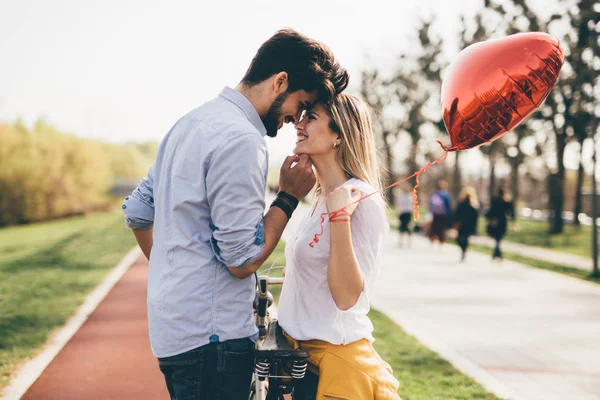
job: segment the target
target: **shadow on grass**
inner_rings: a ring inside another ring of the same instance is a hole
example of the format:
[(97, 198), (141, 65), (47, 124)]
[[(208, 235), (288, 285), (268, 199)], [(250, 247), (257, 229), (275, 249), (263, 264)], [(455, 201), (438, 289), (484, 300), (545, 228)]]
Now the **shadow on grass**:
[(109, 235), (111, 231), (114, 231), (114, 227), (119, 221), (99, 229), (91, 231), (85, 231), (81, 230), (73, 233), (63, 239), (24, 257), (4, 263), (0, 263), (0, 270), (4, 273), (15, 273), (40, 269), (55, 268), (63, 270), (92, 270), (101, 266), (93, 259), (87, 258), (84, 253), (79, 256), (72, 256), (81, 248), (91, 246), (95, 246), (95, 241), (98, 236)]
[(30, 314), (26, 315), (16, 315), (8, 317), (4, 317), (0, 318), (0, 349), (8, 349), (25, 345), (33, 346), (41, 344), (45, 341), (49, 331), (58, 324), (63, 323), (62, 319), (57, 321), (57, 318), (50, 318), (45, 315), (35, 315)]

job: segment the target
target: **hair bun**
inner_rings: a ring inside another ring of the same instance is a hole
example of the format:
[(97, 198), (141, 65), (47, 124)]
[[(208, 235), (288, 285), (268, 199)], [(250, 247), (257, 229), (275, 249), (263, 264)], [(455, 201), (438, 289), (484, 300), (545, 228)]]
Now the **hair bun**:
[(338, 94), (344, 91), (347, 87), (348, 86), (350, 77), (348, 71), (344, 68), (340, 66), (339, 69), (339, 73), (335, 75), (337, 76), (332, 77), (332, 80), (336, 89), (336, 94)]

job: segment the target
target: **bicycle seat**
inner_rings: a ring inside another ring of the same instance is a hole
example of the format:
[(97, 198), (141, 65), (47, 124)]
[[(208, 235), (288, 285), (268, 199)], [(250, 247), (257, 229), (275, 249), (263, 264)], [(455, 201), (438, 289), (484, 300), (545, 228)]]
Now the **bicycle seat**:
[(286, 359), (290, 360), (297, 359), (306, 359), (309, 357), (309, 353), (304, 350), (297, 350), (289, 345), (278, 323), (278, 319), (272, 319), (269, 325), (268, 331), (264, 341), (259, 349), (255, 349), (254, 352), (255, 358), (260, 359)]

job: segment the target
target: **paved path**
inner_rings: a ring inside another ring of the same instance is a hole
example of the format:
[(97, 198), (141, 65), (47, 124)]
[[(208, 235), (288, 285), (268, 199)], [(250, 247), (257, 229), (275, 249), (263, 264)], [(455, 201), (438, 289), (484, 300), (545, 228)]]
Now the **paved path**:
[[(385, 247), (379, 277), (374, 291), (373, 306), (384, 312), (410, 333), (489, 389), (505, 399), (524, 400), (600, 400), (600, 285), (506, 261), (501, 264), (492, 263), (489, 256), (473, 252), (468, 254), (466, 263), (459, 263), (459, 249), (455, 246), (433, 246), (424, 238), (414, 235), (411, 248), (398, 248), (398, 234), (393, 230)], [(284, 239), (289, 236), (298, 225), (308, 208), (304, 206), (298, 209), (284, 234)], [(528, 254), (525, 245), (521, 250)]]
[(508, 398), (534, 400), (585, 400), (600, 399), (600, 285), (594, 284), (510, 262), (492, 263), (489, 257), (478, 253), (469, 253), (464, 264), (459, 263), (459, 250), (456, 246), (434, 247), (424, 238), (414, 237), (411, 249), (397, 248), (397, 234), (393, 232), (386, 246), (373, 305), (386, 313), (411, 333), (489, 388)]
[[(591, 257), (584, 257), (538, 247), (525, 245), (518, 243), (503, 241), (501, 250), (529, 257), (555, 263), (570, 267), (576, 268), (592, 272), (592, 261)], [(472, 243), (486, 246), (492, 248), (495, 246), (495, 241), (491, 238), (483, 236), (476, 236), (471, 239)]]
[(93, 313), (29, 389), (21, 399), (26, 400), (119, 400), (126, 399), (163, 400), (169, 398), (165, 384), (154, 357), (151, 353), (149, 344), (146, 307), (147, 261), (142, 255), (130, 268)]

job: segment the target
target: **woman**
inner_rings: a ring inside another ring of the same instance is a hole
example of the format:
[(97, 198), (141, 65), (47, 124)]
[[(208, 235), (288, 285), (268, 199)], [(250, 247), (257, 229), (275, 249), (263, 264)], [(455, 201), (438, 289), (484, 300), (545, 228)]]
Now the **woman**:
[(473, 187), (465, 187), (460, 194), (460, 199), (454, 217), (454, 227), (458, 230), (457, 243), (462, 250), (461, 261), (465, 260), (467, 248), (468, 248), (470, 236), (476, 234), (479, 211), (479, 205), (476, 192)]
[(399, 246), (402, 247), (404, 242), (403, 238), (406, 234), (408, 238), (408, 244), (410, 247), (411, 239), (411, 233), (410, 225), (413, 213), (413, 198), (409, 185), (405, 184), (400, 187), (397, 190), (394, 197), (396, 209), (399, 215)]
[(487, 229), (488, 235), (492, 237), (496, 242), (495, 248), (492, 257), (493, 260), (502, 260), (502, 253), (500, 248), (501, 242), (507, 231), (508, 217), (514, 220), (515, 216), (514, 205), (510, 196), (504, 192), (504, 188), (500, 188), (496, 197), (492, 199), (489, 210), (486, 214), (488, 221)]
[[(369, 293), (377, 273), (378, 261), (389, 229), (382, 199), (378, 193), (356, 204), (351, 204), (365, 194), (371, 194), (380, 188), (378, 167), (370, 114), (365, 103), (353, 96), (342, 94), (329, 105), (318, 104), (311, 108), (296, 126), (298, 139), (294, 152), (309, 155), (316, 170), (317, 186), (313, 209), (305, 218), (294, 238), (286, 244), (287, 269), (279, 305), (279, 322), (291, 344), (310, 352), (308, 376), (295, 387), (294, 399), (352, 398), (364, 400), (373, 399), (400, 399), (397, 395), (398, 384), (389, 365), (380, 358), (371, 345), (373, 326), (367, 315), (370, 306)], [(324, 213), (323, 235), (315, 237), (321, 230), (321, 217)], [(345, 207), (345, 211), (334, 215), (328, 214)]]

